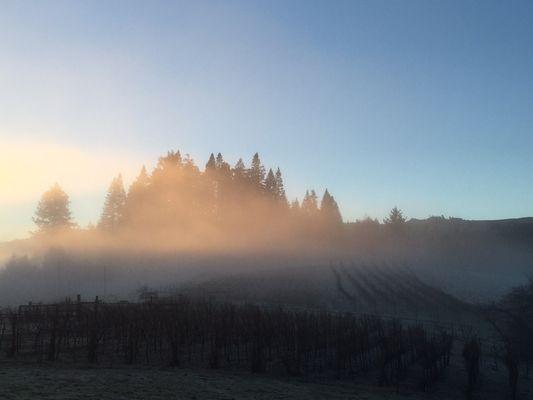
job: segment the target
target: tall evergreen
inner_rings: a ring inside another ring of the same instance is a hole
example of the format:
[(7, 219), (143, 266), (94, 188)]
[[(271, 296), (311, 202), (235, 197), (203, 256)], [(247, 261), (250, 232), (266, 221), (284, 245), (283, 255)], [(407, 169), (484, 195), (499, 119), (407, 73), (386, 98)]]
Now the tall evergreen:
[(98, 225), (99, 229), (112, 232), (116, 230), (122, 220), (124, 213), (124, 209), (126, 202), (126, 195), (123, 183), (122, 176), (119, 174), (112, 182), (109, 187), (106, 197), (102, 213)]
[(143, 213), (150, 199), (150, 185), (151, 181), (144, 165), (143, 165), (139, 174), (132, 184), (130, 186), (126, 198), (123, 215), (123, 222), (127, 224), (131, 223), (139, 219), (139, 213)]
[(310, 217), (315, 217), (318, 213), (318, 205), (316, 192), (313, 190), (309, 191), (306, 191), (305, 197), (302, 201), (301, 205), (301, 209), (304, 214)]
[(253, 187), (257, 189), (263, 189), (264, 187), (265, 173), (265, 169), (261, 163), (258, 153), (255, 153), (252, 159), (251, 166), (248, 172), (248, 177)]
[(38, 227), (40, 232), (53, 232), (74, 227), (75, 225), (72, 219), (71, 212), (69, 207), (70, 203), (68, 195), (63, 191), (59, 185), (56, 182), (50, 189), (43, 194), (38, 204), (33, 221)]
[(284, 184), (281, 172), (279, 167), (278, 166), (275, 176), (277, 193), (277, 197), (279, 200), (281, 204), (286, 205), (287, 203), (287, 199), (285, 191)]
[(333, 196), (332, 197), (327, 189), (326, 189), (323, 196), (321, 203), (320, 209), (320, 213), (324, 221), (329, 224), (342, 224), (342, 217), (340, 213), (338, 205)]
[(180, 151), (174, 151), (172, 150), (167, 152), (167, 155), (159, 158), (155, 171), (162, 170), (182, 167), (182, 157)]
[(216, 169), (216, 161), (213, 153), (211, 153), (208, 161), (206, 165), (205, 170), (208, 174)]
[(388, 218), (385, 218), (384, 221), (385, 225), (387, 225), (391, 230), (396, 231), (400, 231), (403, 227), (405, 222), (405, 218), (403, 215), (402, 211), (395, 206), (390, 212)]
[(144, 194), (148, 190), (150, 183), (150, 178), (147, 173), (145, 165), (143, 165), (141, 169), (139, 174), (135, 180), (130, 186), (128, 193), (128, 200), (130, 197), (134, 197), (142, 193)]
[(226, 162), (225, 162), (223, 157), (221, 153), (218, 153), (215, 161), (216, 163), (216, 168), (220, 175), (224, 178), (228, 178), (231, 174), (231, 169), (230, 165)]
[(242, 159), (243, 158), (239, 158), (232, 171), (232, 175), (235, 181), (240, 182), (241, 182), (245, 179), (246, 175), (246, 167)]
[(278, 194), (277, 192), (277, 188), (276, 179), (272, 169), (269, 169), (268, 173), (266, 178), (264, 188), (265, 186), (265, 192), (274, 199), (277, 199)]
[(301, 210), (301, 208), (298, 199), (296, 199), (292, 201), (290, 205), (290, 209), (294, 214), (298, 214)]

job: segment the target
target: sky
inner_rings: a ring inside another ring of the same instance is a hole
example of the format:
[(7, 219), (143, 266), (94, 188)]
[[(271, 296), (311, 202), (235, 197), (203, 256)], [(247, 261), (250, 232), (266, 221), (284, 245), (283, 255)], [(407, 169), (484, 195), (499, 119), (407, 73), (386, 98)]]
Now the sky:
[(33, 228), (31, 218), (41, 193), (57, 181), (70, 196), (74, 219), (83, 226), (98, 219), (107, 186), (118, 172), (130, 183), (144, 163), (151, 169), (159, 156), (172, 148), (191, 155), (202, 168), (211, 152), (221, 152), (232, 165), (241, 156), (247, 164), (257, 150), (265, 165), (282, 169), (290, 198), (301, 198), (308, 187), (321, 194), (327, 187), (339, 202), (345, 221), (369, 217), (382, 219), (394, 205), (402, 209), (408, 218), (425, 218), (434, 214), (472, 219), (493, 219), (533, 216), (533, 2), (527, 1), (251, 1), (0, 1), (0, 241), (23, 237)]

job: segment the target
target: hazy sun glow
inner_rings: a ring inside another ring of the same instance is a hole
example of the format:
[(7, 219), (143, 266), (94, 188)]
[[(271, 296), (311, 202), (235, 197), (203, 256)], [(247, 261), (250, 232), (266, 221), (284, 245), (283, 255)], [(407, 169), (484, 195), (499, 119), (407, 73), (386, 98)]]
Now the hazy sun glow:
[(0, 206), (15, 205), (27, 202), (36, 202), (41, 194), (54, 182), (58, 182), (68, 190), (77, 194), (88, 194), (104, 190), (112, 176), (122, 172), (127, 177), (131, 179), (140, 167), (141, 161), (130, 155), (88, 152), (81, 148), (72, 147), (51, 143), (39, 143), (24, 141), (3, 140), (0, 150)]
[(2, 138), (0, 148), (0, 221), (0, 241), (26, 237), (34, 227), (31, 217), (39, 199), (43, 192), (56, 182), (64, 188), (71, 197), (73, 214), (79, 224), (83, 226), (97, 218), (100, 206), (88, 206), (89, 201), (102, 201), (106, 190), (113, 176), (122, 173), (126, 182), (132, 181), (146, 159), (132, 153), (100, 151), (56, 143)]

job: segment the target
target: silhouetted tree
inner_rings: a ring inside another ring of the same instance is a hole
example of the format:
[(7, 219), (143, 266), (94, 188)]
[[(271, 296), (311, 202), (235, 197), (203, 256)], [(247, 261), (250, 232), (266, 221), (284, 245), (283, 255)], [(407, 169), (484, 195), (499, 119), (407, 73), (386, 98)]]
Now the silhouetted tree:
[(301, 204), (301, 210), (306, 216), (310, 217), (314, 217), (318, 215), (318, 205), (316, 192), (313, 190), (309, 191), (307, 191)]
[(150, 185), (150, 178), (147, 173), (145, 166), (143, 165), (139, 174), (132, 184), (130, 186), (127, 194), (123, 212), (123, 217), (121, 222), (125, 224), (130, 224), (143, 218), (139, 214), (144, 209), (148, 207), (148, 203), (150, 199), (150, 195), (149, 191)]
[[(165, 157), (160, 157), (157, 164), (152, 173), (150, 188), (150, 208), (143, 211), (149, 215), (147, 218), (153, 225), (169, 227), (176, 224), (178, 218), (179, 220), (178, 209), (183, 206), (183, 190), (181, 190), (184, 184), (185, 163), (179, 151), (169, 151)], [(188, 172), (194, 169), (189, 165), (187, 168)]]
[(389, 217), (384, 219), (384, 223), (390, 228), (394, 231), (398, 231), (401, 230), (405, 222), (405, 219), (402, 213), (402, 211), (395, 206), (389, 213)]
[(266, 193), (274, 199), (276, 199), (278, 194), (277, 191), (277, 186), (275, 177), (273, 172), (272, 169), (269, 169), (265, 182), (265, 189)]
[(286, 207), (287, 203), (287, 199), (285, 191), (284, 184), (282, 177), (282, 174), (279, 167), (278, 166), (275, 176), (277, 193), (277, 197), (281, 204), (285, 205)]
[(216, 168), (224, 174), (228, 174), (228, 176), (231, 169), (230, 166), (227, 162), (225, 162), (221, 153), (219, 152), (217, 155), (215, 162), (216, 162)]
[(251, 167), (248, 171), (248, 177), (253, 187), (259, 189), (263, 189), (264, 187), (265, 173), (265, 169), (261, 163), (258, 153), (255, 153), (252, 159)]
[(138, 176), (130, 186), (127, 196), (128, 200), (136, 200), (142, 196), (145, 196), (149, 188), (150, 184), (150, 178), (147, 173), (145, 166), (143, 166)]
[(124, 213), (124, 209), (126, 202), (126, 195), (123, 184), (122, 176), (119, 174), (112, 182), (109, 187), (106, 197), (102, 213), (98, 225), (99, 229), (112, 232), (116, 230), (122, 220)]
[(72, 220), (71, 213), (69, 207), (70, 202), (68, 196), (56, 182), (50, 189), (43, 194), (38, 204), (33, 221), (38, 227), (40, 232), (49, 232), (72, 228), (76, 225)]
[(177, 168), (181, 167), (182, 163), (182, 157), (180, 152), (171, 150), (167, 152), (167, 155), (158, 159), (158, 162), (154, 172), (159, 170), (163, 170), (168, 169)]
[(296, 199), (291, 202), (290, 207), (291, 211), (296, 214), (300, 212), (301, 210), (300, 205), (298, 199)]
[(209, 173), (215, 170), (216, 168), (216, 161), (213, 153), (211, 153), (208, 161), (205, 168), (206, 173)]
[(232, 171), (232, 175), (234, 180), (238, 182), (243, 182), (246, 176), (246, 168), (242, 158), (239, 158)]
[(320, 209), (320, 213), (324, 221), (329, 224), (342, 224), (342, 217), (339, 210), (337, 203), (334, 198), (329, 192), (326, 188), (321, 203)]

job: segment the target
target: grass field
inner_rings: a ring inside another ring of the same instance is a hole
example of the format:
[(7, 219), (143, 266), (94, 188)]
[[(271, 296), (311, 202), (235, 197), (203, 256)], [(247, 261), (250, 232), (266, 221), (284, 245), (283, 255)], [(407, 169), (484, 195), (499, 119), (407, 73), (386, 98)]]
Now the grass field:
[[(95, 368), (84, 366), (31, 365), (13, 362), (0, 364), (0, 399), (10, 400), (35, 399), (87, 400), (182, 399), (216, 399), (220, 400), (241, 399), (364, 399), (368, 400), (409, 399), (417, 400), (428, 399), (440, 400), (465, 399), (464, 388), (466, 376), (461, 359), (456, 350), (450, 366), (446, 371), (445, 376), (427, 392), (423, 392), (406, 381), (399, 388), (389, 387), (377, 387), (373, 375), (363, 376), (354, 380), (347, 379), (314, 381), (309, 379), (283, 378), (270, 375), (261, 375), (232, 371), (225, 371), (137, 367)], [(474, 393), (474, 400), (509, 399), (505, 368), (501, 363), (495, 370), (493, 360), (486, 359), (479, 384)], [(521, 377), (519, 384), (519, 399), (531, 398), (533, 394), (533, 382), (531, 378)]]

